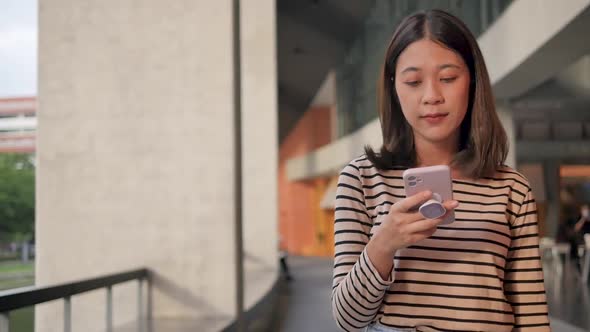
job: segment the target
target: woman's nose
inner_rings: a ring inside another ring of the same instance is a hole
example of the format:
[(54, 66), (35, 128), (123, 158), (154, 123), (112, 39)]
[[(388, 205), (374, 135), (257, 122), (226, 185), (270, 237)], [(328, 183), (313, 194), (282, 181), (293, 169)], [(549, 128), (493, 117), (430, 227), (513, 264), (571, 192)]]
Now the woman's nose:
[(436, 83), (428, 83), (425, 87), (423, 99), (423, 103), (427, 105), (434, 105), (439, 104), (444, 102), (444, 99), (440, 90), (440, 89)]

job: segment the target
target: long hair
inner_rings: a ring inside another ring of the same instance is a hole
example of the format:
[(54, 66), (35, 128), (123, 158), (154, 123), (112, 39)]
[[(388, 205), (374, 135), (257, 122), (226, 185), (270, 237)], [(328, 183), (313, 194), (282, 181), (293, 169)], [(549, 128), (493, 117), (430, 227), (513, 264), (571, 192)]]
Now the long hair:
[(507, 156), (508, 146), (506, 133), (497, 115), (490, 81), (484, 60), (475, 38), (463, 22), (454, 16), (441, 10), (428, 10), (406, 17), (395, 30), (386, 52), (377, 87), (379, 117), (382, 130), (383, 144), (379, 153), (367, 146), (365, 151), (368, 158), (378, 169), (386, 169), (398, 166), (414, 167), (418, 164), (412, 128), (403, 115), (395, 85), (395, 74), (398, 57), (411, 43), (426, 38), (441, 44), (458, 53), (469, 69), (470, 77), (468, 109), (460, 126), (460, 135), (458, 151), (453, 160), (452, 165), (459, 168), (466, 175), (473, 178), (493, 175), (497, 167), (503, 164)]

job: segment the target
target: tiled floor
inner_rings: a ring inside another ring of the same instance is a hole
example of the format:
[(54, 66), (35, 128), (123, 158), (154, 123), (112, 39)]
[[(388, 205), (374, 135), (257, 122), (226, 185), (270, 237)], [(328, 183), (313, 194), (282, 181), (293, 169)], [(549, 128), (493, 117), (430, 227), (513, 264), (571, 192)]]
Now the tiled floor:
[[(288, 294), (284, 294), (287, 307), (280, 331), (286, 332), (317, 331), (328, 332), (334, 332), (339, 331), (332, 318), (330, 301), (332, 266), (332, 258), (317, 258), (289, 257), (289, 265), (295, 278), (288, 287)], [(582, 285), (579, 276), (571, 264), (566, 265), (561, 272), (555, 268), (551, 261), (546, 261), (545, 276), (552, 328), (553, 332), (581, 332), (590, 331), (590, 288), (588, 284)]]

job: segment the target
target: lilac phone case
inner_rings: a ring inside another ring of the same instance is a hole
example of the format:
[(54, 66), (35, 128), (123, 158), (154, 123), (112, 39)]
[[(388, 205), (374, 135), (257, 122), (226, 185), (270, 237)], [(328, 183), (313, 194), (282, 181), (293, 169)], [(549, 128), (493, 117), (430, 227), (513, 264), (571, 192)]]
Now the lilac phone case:
[[(453, 199), (452, 183), (450, 169), (447, 165), (439, 165), (437, 166), (432, 166), (406, 169), (403, 173), (403, 178), (406, 197), (412, 196), (422, 191), (429, 190), (433, 193), (438, 193), (442, 199), (443, 202)], [(442, 224), (449, 224), (453, 222), (455, 218), (454, 211), (451, 211), (447, 217), (443, 220)]]

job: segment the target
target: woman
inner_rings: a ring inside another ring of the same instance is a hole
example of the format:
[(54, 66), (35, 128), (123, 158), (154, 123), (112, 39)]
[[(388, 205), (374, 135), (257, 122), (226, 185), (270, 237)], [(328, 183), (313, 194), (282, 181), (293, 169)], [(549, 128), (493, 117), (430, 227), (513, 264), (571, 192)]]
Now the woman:
[[(341, 329), (350, 331), (550, 331), (539, 251), (536, 206), (528, 181), (519, 173), (504, 164), (507, 153), (507, 138), (496, 113), (487, 70), (476, 40), (460, 20), (444, 11), (430, 10), (407, 17), (396, 30), (387, 50), (378, 88), (383, 145), (378, 153), (367, 147), (366, 155), (351, 162), (340, 175), (335, 210), (335, 257), (332, 302), (334, 316)], [(432, 198), (430, 191), (405, 198), (401, 176), (404, 168), (448, 164), (452, 171), (454, 197), (457, 201), (443, 202), (447, 211), (455, 210), (456, 219), (451, 225), (437, 226), (443, 218), (428, 221), (412, 208)]]
[(582, 234), (590, 233), (590, 206), (587, 204), (582, 204), (580, 207), (580, 214), (574, 227), (574, 231), (579, 234), (584, 235)]
[(579, 211), (574, 218), (567, 219), (564, 225), (569, 231), (566, 232), (566, 239), (570, 246), (570, 255), (577, 269), (581, 272), (582, 269), (578, 250), (580, 246), (584, 247), (585, 242), (584, 237), (585, 234), (590, 233), (590, 206), (587, 204), (583, 204), (579, 206)]

